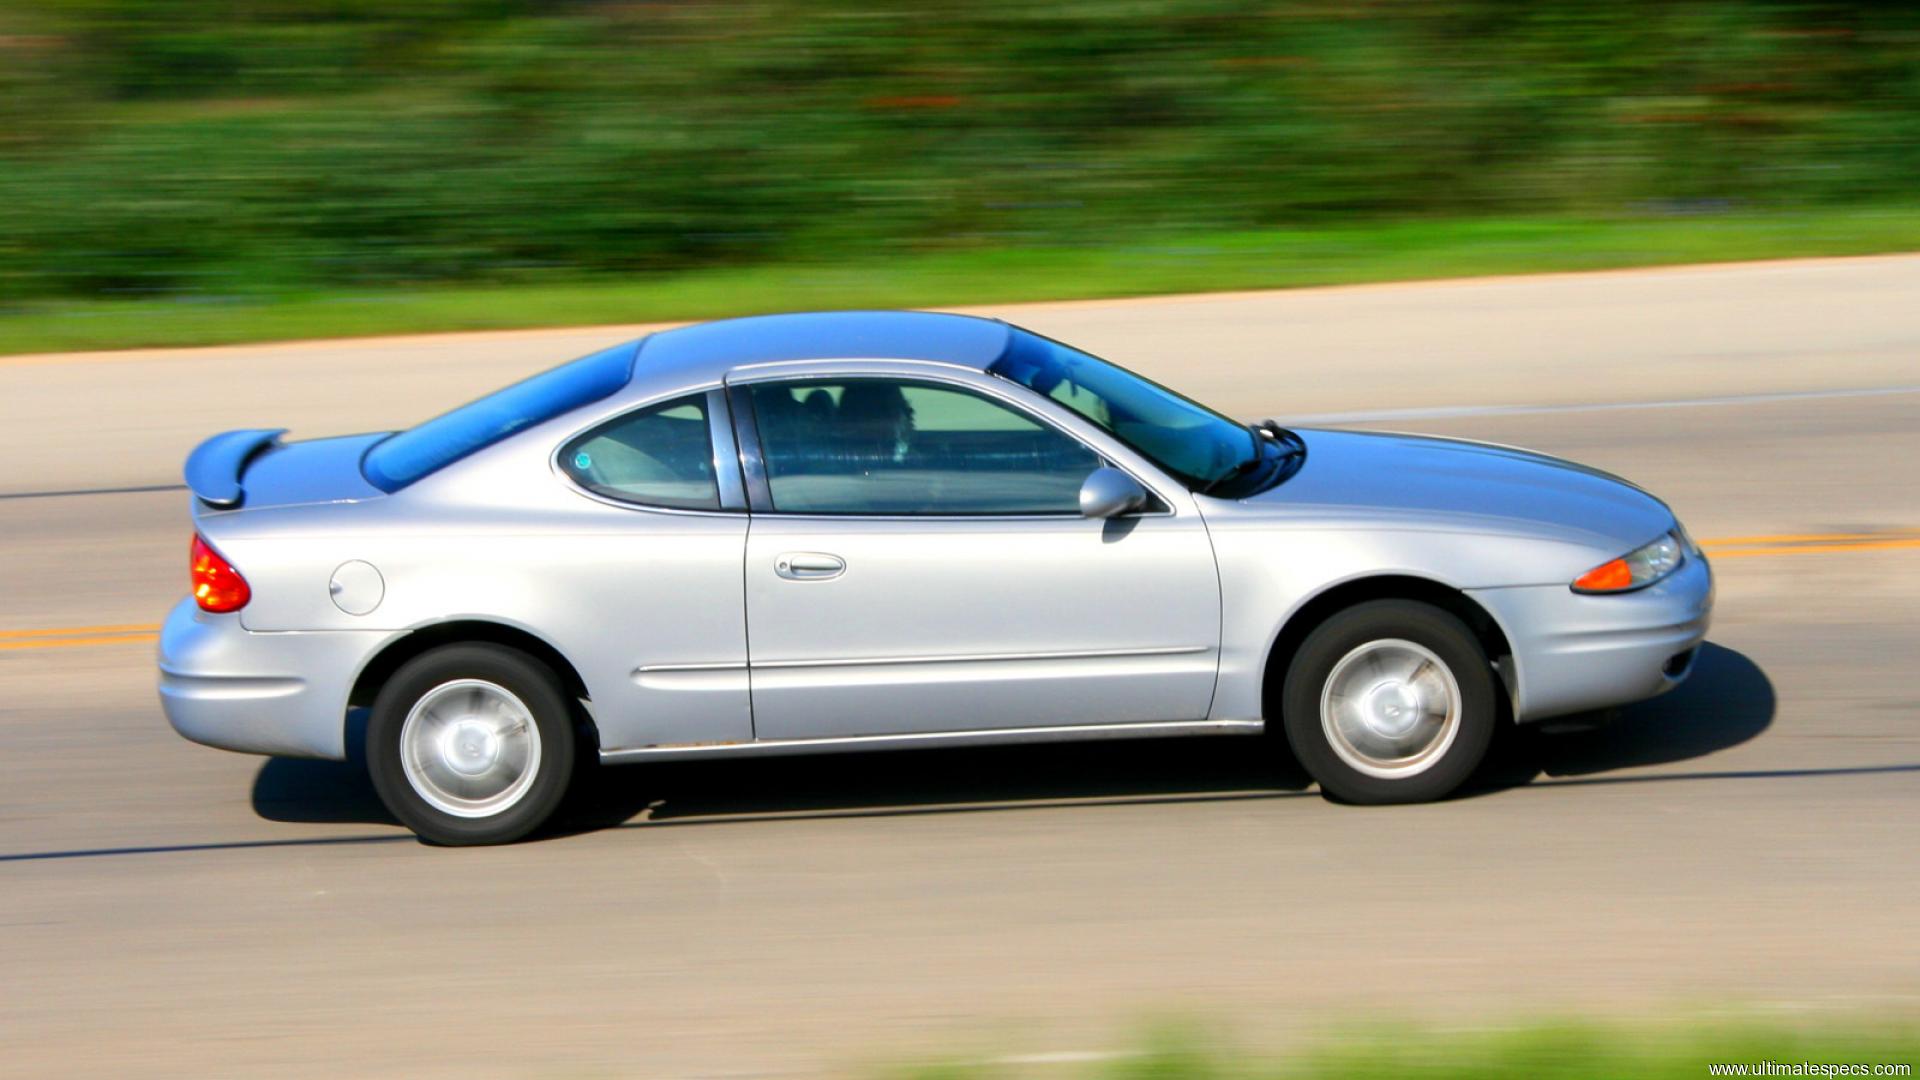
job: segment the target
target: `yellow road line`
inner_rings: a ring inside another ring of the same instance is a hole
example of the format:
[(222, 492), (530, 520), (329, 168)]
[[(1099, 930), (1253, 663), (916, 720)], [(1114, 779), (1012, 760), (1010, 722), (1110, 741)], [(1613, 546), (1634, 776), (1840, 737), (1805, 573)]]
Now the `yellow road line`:
[(1783, 555), (1828, 552), (1849, 552), (1914, 548), (1920, 548), (1920, 538), (1902, 538), (1871, 542), (1836, 543), (1824, 544), (1793, 544), (1770, 546), (1756, 546), (1723, 550), (1710, 550), (1709, 555), (1716, 560), (1731, 558), (1771, 555)]
[(1878, 532), (1810, 534), (1787, 534), (1713, 538), (1699, 541), (1701, 547), (1746, 546), (1805, 543), (1820, 543), (1850, 541), (1876, 541), (1920, 536), (1920, 532), (1905, 530), (1891, 530)]
[(47, 649), (117, 644), (154, 642), (158, 637), (156, 632), (130, 635), (99, 636), (44, 637), (35, 639), (0, 641), (0, 651)]
[[(1907, 549), (1920, 548), (1920, 532), (1903, 531), (1875, 533), (1785, 534), (1706, 539), (1699, 542), (1714, 560), (1763, 556)], [(109, 625), (0, 630), (0, 651), (34, 650), (151, 642), (157, 639), (158, 624), (122, 624)]]
[(124, 624), (118, 625), (87, 626), (12, 630), (0, 630), (0, 641), (24, 638), (92, 636), (136, 633), (151, 634), (160, 630), (159, 624)]

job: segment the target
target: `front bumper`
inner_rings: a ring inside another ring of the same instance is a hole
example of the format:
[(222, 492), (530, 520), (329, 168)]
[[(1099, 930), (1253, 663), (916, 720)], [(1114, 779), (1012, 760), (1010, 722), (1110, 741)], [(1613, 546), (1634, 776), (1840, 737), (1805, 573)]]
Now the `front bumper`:
[(1704, 556), (1690, 554), (1680, 568), (1655, 585), (1627, 594), (1582, 595), (1563, 585), (1471, 590), (1470, 595), (1490, 612), (1503, 630), (1513, 651), (1510, 684), (1516, 720), (1523, 722), (1627, 704), (1665, 693), (1685, 679), (1708, 629), (1714, 593), (1711, 568)]
[(242, 628), (237, 614), (206, 614), (188, 597), (173, 609), (162, 628), (159, 646), (159, 693), (163, 711), (176, 731), (190, 740), (219, 748), (267, 755), (344, 759), (347, 698), (357, 673), (391, 633), (377, 631), (257, 633)]

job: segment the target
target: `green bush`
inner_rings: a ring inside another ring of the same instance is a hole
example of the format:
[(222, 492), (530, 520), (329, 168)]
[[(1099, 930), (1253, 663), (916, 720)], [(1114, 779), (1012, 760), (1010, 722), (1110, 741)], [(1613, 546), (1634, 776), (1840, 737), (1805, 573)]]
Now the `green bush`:
[(1036, 245), (1069, 246), (1213, 230), (1500, 214), (1666, 214), (1911, 199), (1920, 169), (1920, 9), (1911, 5), (1395, 0), (1363, 4), (1181, 0), (674, 3), (497, 1), (67, 0), (0, 9), (0, 302), (55, 296), (244, 295), (273, 290), (655, 274), (694, 268)]

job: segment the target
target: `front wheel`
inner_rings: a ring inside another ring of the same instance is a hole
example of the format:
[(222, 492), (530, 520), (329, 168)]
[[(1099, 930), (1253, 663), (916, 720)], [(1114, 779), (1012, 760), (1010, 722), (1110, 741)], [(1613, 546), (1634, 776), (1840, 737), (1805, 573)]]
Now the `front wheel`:
[(1496, 724), (1497, 702), (1494, 673), (1484, 650), (1464, 622), (1437, 607), (1412, 601), (1384, 600), (1363, 603), (1336, 614), (1309, 634), (1290, 663), (1283, 694), (1283, 726), (1295, 755), (1328, 795), (1343, 801), (1368, 804), (1418, 802), (1442, 798), (1467, 779), (1484, 758)]
[(552, 815), (565, 792), (574, 764), (574, 738), (567, 701), (553, 673), (525, 654), (495, 645), (473, 644), (438, 647), (404, 664), (378, 693), (367, 726), (367, 759), (373, 785), (390, 811), (426, 841), (446, 845), (479, 845), (513, 842), (540, 826)]

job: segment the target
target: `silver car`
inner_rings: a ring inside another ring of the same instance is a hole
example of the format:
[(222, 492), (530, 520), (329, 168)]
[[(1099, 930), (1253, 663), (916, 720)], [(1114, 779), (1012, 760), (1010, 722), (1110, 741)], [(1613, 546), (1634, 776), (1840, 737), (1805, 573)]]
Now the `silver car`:
[(1275, 725), (1328, 796), (1357, 804), (1429, 800), (1451, 793), (1479, 764), (1498, 726), (1636, 701), (1683, 680), (1707, 628), (1713, 592), (1709, 564), (1662, 501), (1609, 474), (1521, 450), (1451, 440), (1240, 424), (1112, 364), (1004, 322), (950, 315), (879, 312), (767, 316), (666, 331), (568, 363), (403, 432), (288, 442), (275, 430), (231, 431), (203, 442), (185, 464), (193, 499), (192, 592), (168, 617), (159, 646), (160, 698), (174, 728), (195, 742), (260, 754), (346, 759), (350, 712), (364, 707), (364, 757), (386, 806), (425, 839), (446, 844), (501, 843), (527, 834), (554, 813), (578, 763), (1181, 735), (1259, 735)]

